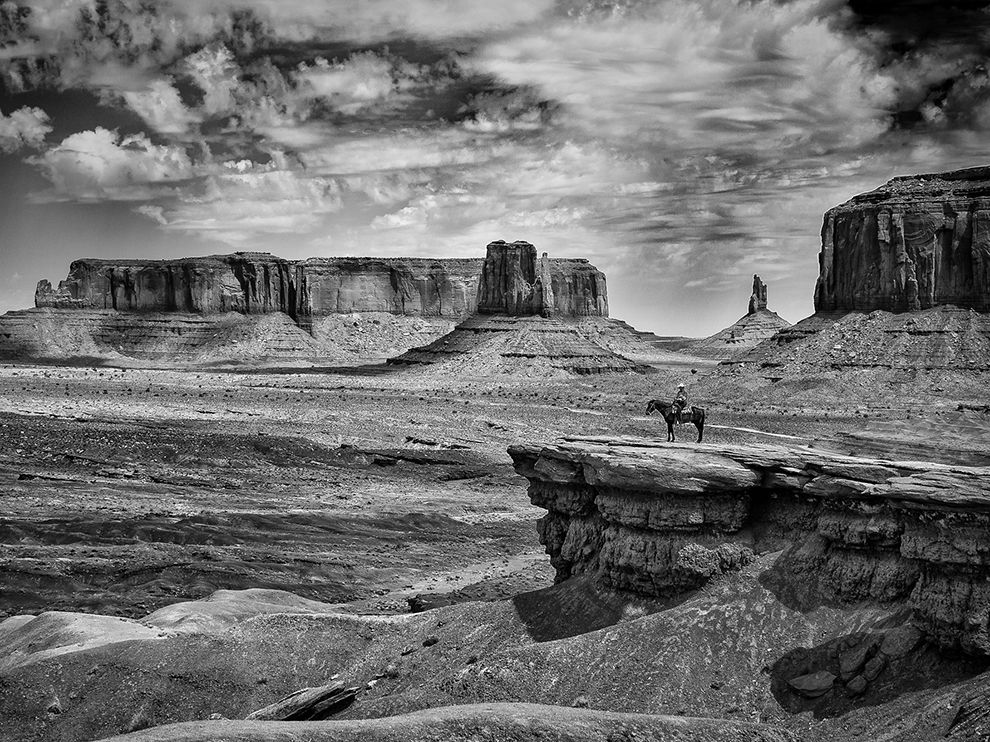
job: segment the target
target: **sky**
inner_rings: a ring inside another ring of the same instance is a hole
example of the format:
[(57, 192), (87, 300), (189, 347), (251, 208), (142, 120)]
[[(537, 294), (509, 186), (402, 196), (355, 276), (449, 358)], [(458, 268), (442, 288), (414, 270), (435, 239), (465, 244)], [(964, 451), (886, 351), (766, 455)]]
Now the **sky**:
[(38, 279), (62, 280), (77, 258), (171, 258), (259, 250), (292, 259), (328, 256), (481, 257), (490, 240), (526, 240), (555, 257), (586, 257), (607, 274), (611, 315), (660, 334), (704, 336), (733, 323), (746, 309), (754, 272), (769, 285), (770, 307), (793, 323), (810, 314), (824, 211), (895, 176), (987, 164), (990, 145), (990, 1), (882, 2), (878, 0), (459, 0), (0, 0), (0, 312), (30, 306)]

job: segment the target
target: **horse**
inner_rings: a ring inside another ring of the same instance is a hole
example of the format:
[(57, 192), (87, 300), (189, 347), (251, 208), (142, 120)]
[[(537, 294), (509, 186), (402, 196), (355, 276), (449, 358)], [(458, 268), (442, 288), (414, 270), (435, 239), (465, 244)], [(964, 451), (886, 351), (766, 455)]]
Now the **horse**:
[[(659, 412), (667, 424), (668, 436), (668, 442), (675, 442), (674, 425), (679, 420), (672, 404), (659, 400), (649, 400), (646, 412), (648, 416), (654, 412)], [(698, 431), (698, 443), (702, 442), (705, 420), (705, 409), (692, 406), (689, 413), (682, 410), (679, 422), (685, 423), (689, 422), (694, 424)]]

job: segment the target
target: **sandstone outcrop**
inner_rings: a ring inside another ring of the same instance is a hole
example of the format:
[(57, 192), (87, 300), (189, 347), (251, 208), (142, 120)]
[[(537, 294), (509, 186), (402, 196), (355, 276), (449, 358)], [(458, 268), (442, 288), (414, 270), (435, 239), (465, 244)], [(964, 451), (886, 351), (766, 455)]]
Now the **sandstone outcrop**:
[(792, 325), (776, 313), (768, 309), (768, 288), (758, 275), (754, 275), (752, 291), (748, 304), (747, 313), (730, 326), (709, 337), (697, 340), (680, 339), (668, 340), (661, 344), (665, 347), (707, 359), (722, 360), (733, 358), (747, 352)]
[(437, 372), (445, 370), (467, 375), (489, 375), (493, 373), (521, 373), (527, 375), (566, 373), (591, 374), (619, 371), (645, 371), (646, 367), (605, 347), (582, 324), (582, 320), (607, 319), (608, 308), (604, 274), (583, 260), (551, 261), (545, 252), (538, 260), (535, 247), (529, 243), (496, 241), (488, 245), (479, 287), (478, 314), (462, 322), (451, 332), (428, 345), (414, 348), (388, 361), (394, 365), (432, 365)]
[(662, 444), (644, 439), (581, 438), (550, 445), (516, 445), (508, 449), (518, 473), (530, 479), (529, 494), (533, 503), (549, 511), (539, 522), (539, 532), (560, 581), (588, 573), (610, 588), (662, 598), (702, 586), (714, 577), (737, 570), (762, 553), (787, 549), (762, 579), (785, 603), (805, 609), (820, 605), (900, 605), (912, 609), (915, 623), (933, 643), (980, 657), (990, 656), (990, 493), (990, 467), (969, 467), (848, 457), (810, 450), (764, 446)]
[(34, 304), (40, 308), (219, 314), (230, 312), (253, 314), (281, 312), (303, 323), (307, 318), (346, 313), (369, 312), (462, 319), (480, 310), (487, 313), (581, 316), (607, 316), (607, 296), (604, 275), (585, 260), (538, 258), (531, 244), (495, 242), (489, 245), (487, 259), (365, 258), (313, 258), (294, 262), (265, 253), (242, 253), (176, 260), (77, 260), (71, 264), (68, 277), (54, 289), (48, 280), (39, 281)]
[(517, 241), (510, 244), (503, 241), (489, 243), (481, 274), (478, 301), (478, 312), (484, 314), (502, 314), (512, 316), (608, 316), (608, 311), (605, 275), (584, 259), (552, 260), (545, 253), (538, 259), (536, 249), (531, 243)]
[(291, 261), (262, 253), (240, 253), (178, 260), (77, 260), (71, 264), (68, 277), (54, 290), (48, 281), (40, 281), (36, 294), (35, 307), (129, 311), (216, 314), (231, 312), (257, 314), (282, 312), (297, 320), (334, 314), (360, 312), (385, 312), (395, 314), (460, 318), (475, 312), (480, 261), (475, 259), (329, 258)]
[(760, 279), (759, 275), (754, 275), (753, 288), (749, 303), (748, 314), (751, 315), (757, 314), (759, 311), (766, 310), (768, 306), (768, 286)]
[(952, 305), (990, 312), (990, 166), (963, 170), (895, 178), (874, 191), (859, 195), (826, 213), (823, 224), (819, 276), (815, 292), (815, 312), (884, 310), (897, 312)]
[[(243, 253), (177, 260), (78, 260), (72, 263), (68, 277), (55, 288), (46, 279), (38, 283), (34, 308), (0, 316), (0, 358), (112, 357), (193, 362), (265, 357), (289, 359), (326, 358), (343, 361), (377, 361), (429, 343), (465, 318), (494, 315), (569, 319), (608, 317), (605, 276), (586, 260), (537, 258), (535, 248), (527, 242), (489, 244), (486, 259), (328, 258), (291, 261), (263, 253)], [(556, 325), (547, 348), (568, 357), (616, 356), (600, 347), (576, 349), (584, 341), (572, 329)], [(606, 363), (593, 360), (583, 367), (635, 366), (626, 360)], [(562, 343), (552, 342), (562, 334), (569, 336)], [(371, 326), (360, 317), (372, 317)]]

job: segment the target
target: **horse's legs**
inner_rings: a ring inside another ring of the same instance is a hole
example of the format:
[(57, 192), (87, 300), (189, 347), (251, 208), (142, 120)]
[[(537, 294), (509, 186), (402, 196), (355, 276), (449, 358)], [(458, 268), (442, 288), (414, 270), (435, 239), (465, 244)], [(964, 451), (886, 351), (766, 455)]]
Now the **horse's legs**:
[(668, 442), (672, 442), (675, 441), (674, 426), (673, 422), (669, 421), (667, 422), (668, 428)]
[(704, 420), (695, 422), (698, 432), (698, 437), (697, 441), (698, 443), (702, 442), (704, 426)]

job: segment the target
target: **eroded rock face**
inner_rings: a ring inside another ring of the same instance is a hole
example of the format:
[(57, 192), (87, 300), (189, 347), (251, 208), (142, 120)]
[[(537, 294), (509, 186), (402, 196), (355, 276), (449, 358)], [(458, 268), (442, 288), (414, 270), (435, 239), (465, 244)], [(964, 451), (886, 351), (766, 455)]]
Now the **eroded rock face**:
[(823, 226), (819, 276), (815, 294), (815, 311), (883, 310), (908, 311), (949, 304), (990, 312), (990, 168), (983, 167), (951, 172), (895, 178), (877, 190), (856, 197), (826, 213)]
[(519, 241), (511, 243), (496, 241), (489, 244), (482, 269), (478, 300), (478, 312), (484, 314), (501, 314), (513, 316), (608, 316), (606, 283), (604, 274), (584, 259), (551, 260), (545, 252), (538, 259), (536, 249), (531, 243)]
[(539, 532), (560, 581), (582, 574), (592, 574), (610, 588), (663, 597), (699, 587), (711, 578), (740, 568), (760, 553), (787, 549), (762, 579), (785, 603), (803, 610), (822, 605), (901, 604), (913, 610), (918, 625), (938, 644), (983, 657), (990, 655), (990, 513), (989, 468), (866, 459), (779, 447), (663, 444), (647, 440), (583, 438), (548, 446), (520, 445), (509, 448), (517, 471), (530, 480), (529, 494), (533, 503), (549, 511), (539, 522)]
[(71, 264), (68, 278), (55, 290), (47, 280), (39, 282), (35, 303), (37, 307), (213, 314), (231, 312), (250, 314), (282, 312), (296, 319), (354, 312), (387, 312), (393, 314), (459, 318), (475, 312), (480, 261), (471, 259), (427, 259), (337, 258), (291, 261), (262, 253), (239, 253), (230, 255), (178, 260), (140, 261), (77, 260)]
[(760, 279), (759, 275), (754, 275), (753, 286), (753, 291), (751, 295), (748, 310), (748, 315), (753, 315), (760, 311), (767, 309), (768, 303), (768, 289), (766, 284)]
[(54, 289), (48, 280), (39, 281), (34, 304), (39, 308), (218, 314), (230, 312), (253, 314), (282, 312), (303, 323), (309, 318), (360, 312), (384, 312), (399, 315), (461, 319), (476, 313), (520, 315), (608, 316), (605, 276), (585, 260), (537, 258), (535, 247), (525, 242), (489, 244), (487, 260), (469, 259), (371, 258), (316, 258), (294, 262), (264, 253), (247, 253), (176, 260), (77, 260), (71, 264), (68, 277)]

